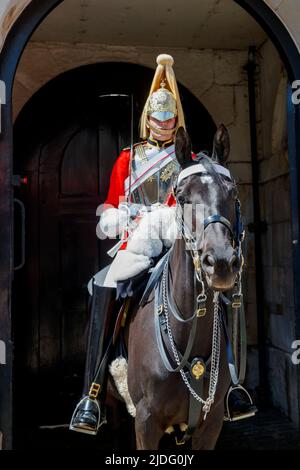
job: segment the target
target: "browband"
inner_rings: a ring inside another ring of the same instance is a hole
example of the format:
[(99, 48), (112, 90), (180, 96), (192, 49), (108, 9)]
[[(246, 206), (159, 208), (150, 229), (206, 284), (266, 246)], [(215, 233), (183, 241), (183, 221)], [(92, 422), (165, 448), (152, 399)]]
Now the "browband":
[[(191, 166), (183, 170), (179, 173), (177, 181), (177, 185), (185, 178), (194, 174), (200, 173), (209, 174), (204, 166), (200, 163)], [(228, 169), (227, 169), (221, 165), (216, 163), (212, 164), (217, 173), (218, 173), (232, 180), (231, 175)]]

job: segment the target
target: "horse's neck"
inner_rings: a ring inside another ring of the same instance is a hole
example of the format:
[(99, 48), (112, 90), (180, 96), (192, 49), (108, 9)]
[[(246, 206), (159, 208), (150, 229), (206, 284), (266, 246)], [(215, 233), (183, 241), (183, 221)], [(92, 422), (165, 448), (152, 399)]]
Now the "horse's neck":
[(178, 307), (184, 317), (190, 317), (190, 310), (194, 304), (194, 272), (192, 258), (188, 250), (186, 250), (184, 241), (181, 239), (176, 240), (176, 241), (172, 251), (170, 262), (170, 268), (172, 280), (172, 285), (171, 292)]
[[(170, 260), (170, 267), (172, 282), (170, 293), (173, 297), (178, 308), (184, 318), (188, 318), (194, 313), (196, 304), (196, 295), (194, 283), (194, 267), (192, 258), (190, 253), (186, 248), (183, 239), (177, 239), (173, 248)], [(196, 335), (198, 344), (201, 344), (201, 351), (204, 356), (211, 349), (211, 339), (213, 319), (213, 306), (211, 293), (206, 292), (207, 296), (207, 300), (206, 304), (207, 312), (205, 316), (198, 319), (198, 329)], [(184, 346), (191, 326), (190, 322), (186, 324), (180, 324), (176, 319), (172, 318), (171, 321), (174, 333), (176, 330), (177, 344), (182, 343), (181, 345)]]

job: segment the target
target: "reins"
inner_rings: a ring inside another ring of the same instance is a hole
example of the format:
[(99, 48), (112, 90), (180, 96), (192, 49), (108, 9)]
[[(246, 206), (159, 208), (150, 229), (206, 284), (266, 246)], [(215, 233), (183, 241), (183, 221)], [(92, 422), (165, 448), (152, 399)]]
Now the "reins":
[[(190, 317), (184, 318), (174, 302), (170, 280), (170, 255), (172, 248), (164, 259), (161, 274), (155, 288), (155, 330), (158, 348), (162, 360), (167, 370), (172, 373), (179, 372), (190, 394), (189, 421), (188, 428), (183, 438), (184, 442), (189, 439), (194, 431), (202, 409), (206, 418), (214, 401), (219, 375), (221, 335), (221, 328), (224, 334), (229, 369), (232, 381), (235, 386), (240, 386), (243, 382), (245, 374), (246, 360), (245, 321), (242, 298), (242, 288), (241, 279), (243, 262), (238, 273), (231, 303), (224, 295), (214, 291), (213, 296), (214, 313), (213, 318), (212, 343), (211, 355), (206, 361), (202, 358), (189, 359), (195, 338), (198, 319), (205, 316), (207, 296), (204, 281), (200, 255), (195, 238), (184, 221), (183, 210), (176, 197), (176, 189), (174, 193), (177, 204), (176, 209), (176, 218), (181, 235), (193, 261), (194, 275), (194, 283), (200, 293), (196, 295), (195, 309)], [(212, 224), (220, 223), (228, 229), (239, 257), (242, 257), (242, 251), (241, 244), (244, 238), (244, 232), (241, 218), (240, 201), (236, 198), (235, 203), (236, 220), (234, 228), (229, 220), (218, 214), (211, 215), (203, 221), (203, 232)], [(180, 323), (192, 323), (186, 347), (183, 355), (179, 352), (174, 339), (170, 324), (170, 314)], [(233, 352), (226, 322), (220, 306), (220, 298), (231, 306), (233, 331), (235, 335), (233, 339)], [(194, 174), (209, 174), (203, 165), (198, 164), (181, 171), (177, 179), (177, 185), (182, 179)], [(203, 381), (208, 364), (210, 365), (208, 396), (205, 400), (203, 397)], [(230, 173), (222, 165), (214, 165), (219, 173), (231, 179)], [(240, 352), (239, 371), (236, 365), (236, 361), (238, 354), (238, 328), (240, 332)], [(169, 342), (176, 367), (172, 366), (167, 346)], [(237, 324), (240, 318), (240, 325)]]

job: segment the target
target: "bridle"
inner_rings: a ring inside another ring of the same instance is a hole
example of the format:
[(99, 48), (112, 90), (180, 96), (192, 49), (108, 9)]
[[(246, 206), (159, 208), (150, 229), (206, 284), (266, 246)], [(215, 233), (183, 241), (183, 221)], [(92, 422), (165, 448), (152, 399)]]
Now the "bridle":
[[(210, 175), (207, 169), (200, 163), (184, 169), (179, 173), (173, 187), (173, 191), (176, 202), (176, 218), (180, 232), (191, 255), (194, 267), (194, 280), (196, 292), (200, 292), (196, 298), (197, 304), (195, 310), (190, 317), (184, 318), (174, 303), (171, 286), (169, 280), (170, 274), (169, 267), (170, 252), (167, 253), (162, 261), (161, 277), (155, 288), (155, 331), (159, 352), (164, 365), (169, 372), (179, 372), (190, 394), (189, 419), (188, 427), (180, 444), (189, 439), (194, 431), (202, 409), (206, 418), (214, 401), (218, 379), (219, 371), (221, 340), (221, 329), (224, 333), (229, 370), (234, 387), (240, 387), (244, 380), (246, 359), (245, 344), (244, 340), (240, 343), (241, 351), (238, 371), (236, 365), (236, 357), (233, 353), (230, 339), (227, 330), (226, 322), (219, 303), (220, 294), (231, 306), (233, 314), (233, 324), (236, 330), (236, 336), (233, 340), (234, 350), (238, 350), (238, 321), (240, 321), (240, 330), (244, 336), (245, 328), (244, 314), (239, 317), (239, 312), (243, 313), (241, 277), (243, 264), (242, 262), (237, 277), (231, 302), (224, 296), (218, 292), (213, 292), (213, 312), (212, 348), (210, 357), (206, 361), (202, 358), (196, 357), (190, 361), (190, 356), (196, 335), (197, 319), (206, 315), (206, 304), (207, 298), (201, 263), (200, 251), (195, 238), (185, 223), (182, 208), (176, 196), (178, 184), (185, 178), (191, 175)], [(219, 214), (214, 214), (206, 218), (203, 223), (204, 230), (212, 224), (220, 223), (229, 230), (233, 243), (238, 255), (242, 256), (241, 244), (244, 237), (244, 231), (241, 217), (240, 202), (236, 197), (235, 202), (235, 219), (234, 228), (228, 219)], [(184, 353), (180, 354), (175, 343), (169, 320), (171, 315), (179, 322), (191, 324), (189, 336)], [(208, 395), (206, 399), (203, 398), (203, 379), (208, 364), (210, 364)], [(213, 163), (215, 171), (234, 182), (228, 170), (220, 165)], [(165, 345), (165, 336), (171, 347), (175, 369), (171, 364)], [(189, 371), (188, 376), (184, 371), (187, 367)]]
[[(198, 163), (190, 166), (182, 170), (177, 176), (173, 183), (173, 192), (176, 202), (176, 218), (180, 234), (184, 240), (186, 247), (190, 252), (193, 261), (195, 277), (200, 285), (200, 293), (197, 297), (197, 308), (200, 314), (204, 315), (206, 311), (205, 304), (207, 297), (205, 293), (205, 286), (203, 280), (203, 276), (201, 262), (201, 250), (198, 249), (196, 239), (185, 222), (182, 207), (178, 200), (176, 195), (178, 186), (182, 180), (192, 175), (207, 176), (212, 176), (202, 163)], [(234, 228), (228, 219), (219, 214), (213, 214), (203, 220), (203, 233), (212, 224), (218, 223), (223, 225), (230, 233), (233, 245), (237, 253), (238, 257), (243, 259), (241, 246), (245, 235), (241, 214), (241, 205), (239, 200), (236, 196), (235, 203), (235, 221)], [(235, 183), (229, 171), (223, 166), (216, 163), (210, 163), (216, 172), (234, 184)], [(241, 294), (241, 278), (243, 263), (242, 261), (240, 270), (237, 275), (236, 292), (232, 295)]]
[[(235, 247), (240, 248), (242, 242), (244, 237), (244, 230), (241, 215), (241, 208), (239, 199), (235, 198), (235, 211), (236, 219), (234, 228), (229, 220), (221, 215), (217, 214), (207, 217), (203, 222), (203, 227), (204, 231), (210, 224), (220, 223), (228, 229), (235, 243)], [(183, 170), (178, 174), (176, 179), (173, 184), (173, 192), (177, 205), (178, 211), (181, 212), (181, 218), (183, 222), (182, 226), (184, 231), (188, 233), (188, 238), (194, 238), (185, 224), (183, 220), (183, 214), (181, 206), (176, 196), (178, 186), (181, 181), (189, 176), (196, 175), (211, 175), (201, 162), (200, 164), (195, 164)], [(211, 163), (217, 173), (226, 177), (230, 182), (235, 183), (229, 171), (224, 167), (216, 163)], [(182, 235), (184, 235), (183, 231)]]

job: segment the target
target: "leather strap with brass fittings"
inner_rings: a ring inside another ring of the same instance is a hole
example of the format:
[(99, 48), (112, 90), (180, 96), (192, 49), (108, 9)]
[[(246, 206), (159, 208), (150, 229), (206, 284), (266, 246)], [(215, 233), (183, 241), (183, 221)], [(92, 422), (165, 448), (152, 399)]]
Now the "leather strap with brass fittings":
[[(199, 396), (203, 397), (204, 385), (204, 379), (206, 372), (206, 367), (210, 359), (210, 357), (206, 363), (201, 357), (195, 357), (189, 365), (190, 371), (189, 378), (189, 382), (192, 388)], [(202, 409), (202, 403), (195, 399), (191, 393), (189, 396), (188, 426), (184, 435), (180, 441), (176, 440), (176, 444), (180, 445), (187, 442), (192, 436), (199, 422)]]
[(101, 388), (101, 385), (94, 382), (91, 385), (89, 392), (89, 397), (92, 398), (97, 398)]
[(193, 258), (193, 262), (196, 272), (199, 273), (201, 269), (200, 257), (198, 252), (195, 252)]
[(160, 315), (164, 312), (164, 309), (163, 304), (160, 304), (157, 309), (157, 314)]
[(232, 297), (232, 308), (237, 309), (237, 308), (241, 308), (242, 303), (243, 299), (243, 295), (241, 294), (233, 294)]
[(126, 320), (128, 315), (129, 307), (130, 307), (131, 299), (132, 298), (128, 297), (125, 302), (125, 305), (124, 309), (121, 323), (121, 327), (123, 327), (124, 328), (126, 324)]
[(201, 317), (205, 316), (206, 312), (206, 303), (207, 297), (205, 294), (201, 294), (197, 296), (197, 302), (196, 315), (198, 318)]

